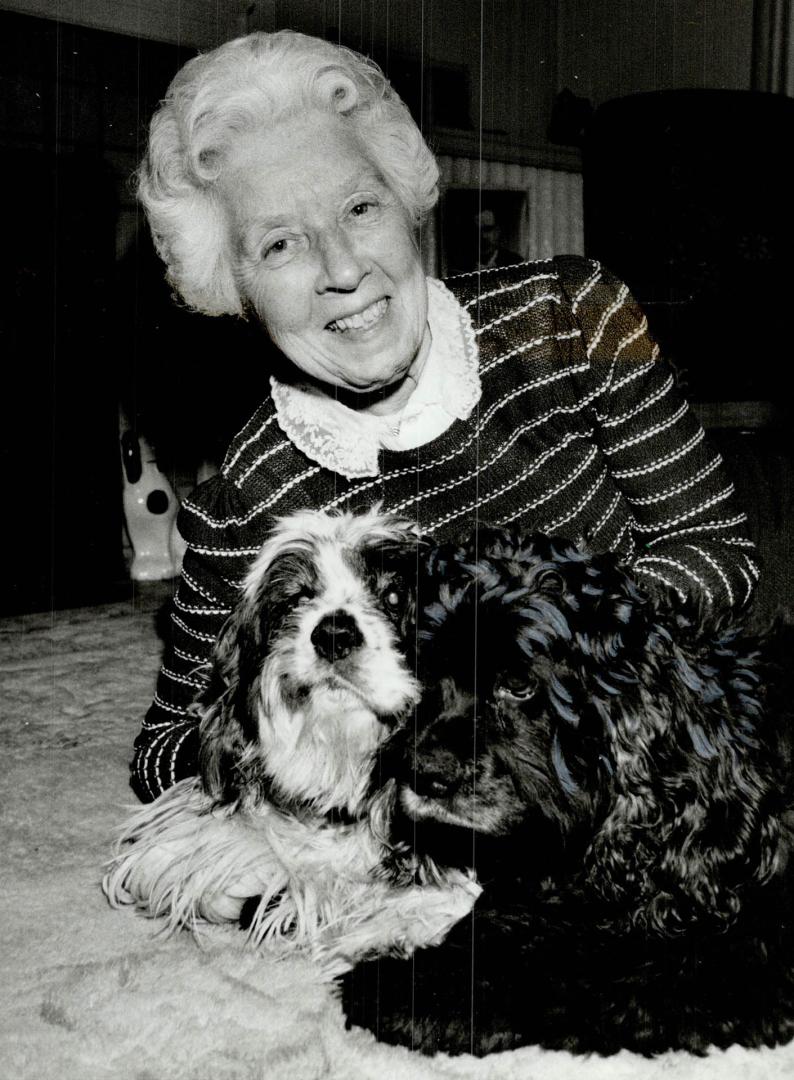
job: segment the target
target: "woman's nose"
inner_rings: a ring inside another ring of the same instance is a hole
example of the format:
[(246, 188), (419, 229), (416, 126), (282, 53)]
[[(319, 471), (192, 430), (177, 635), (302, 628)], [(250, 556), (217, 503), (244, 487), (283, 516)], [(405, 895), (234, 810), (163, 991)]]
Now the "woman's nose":
[(356, 247), (354, 242), (341, 229), (325, 234), (321, 239), (318, 245), (320, 261), (316, 287), (318, 292), (336, 291), (351, 292), (356, 289), (368, 271), (368, 264)]

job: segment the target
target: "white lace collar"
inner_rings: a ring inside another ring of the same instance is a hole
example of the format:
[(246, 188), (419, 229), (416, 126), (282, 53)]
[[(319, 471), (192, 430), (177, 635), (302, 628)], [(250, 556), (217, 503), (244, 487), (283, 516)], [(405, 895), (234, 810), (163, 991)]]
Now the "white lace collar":
[[(357, 412), (311, 386), (286, 384), (271, 376), (270, 383), (279, 425), (292, 442), (313, 461), (347, 478), (379, 475), (378, 452), (384, 444), (399, 450), (398, 432), (412, 425), (415, 429), (406, 446), (417, 446), (437, 436), (456, 419), (467, 419), (480, 397), (481, 389), (478, 368), (478, 350), (471, 317), (442, 282), (428, 277), (428, 318), (432, 339), (431, 347), (416, 389), (400, 413), (386, 417)], [(423, 440), (419, 426), (430, 409), (436, 413), (428, 428), (430, 434)]]

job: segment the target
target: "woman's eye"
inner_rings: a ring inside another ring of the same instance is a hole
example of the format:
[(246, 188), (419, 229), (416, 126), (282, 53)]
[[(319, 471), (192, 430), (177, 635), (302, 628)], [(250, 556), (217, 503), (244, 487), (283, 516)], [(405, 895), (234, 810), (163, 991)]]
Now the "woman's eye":
[(349, 210), (350, 215), (359, 219), (364, 217), (373, 215), (378, 208), (379, 204), (373, 199), (367, 199), (356, 202), (352, 205)]
[(288, 249), (288, 240), (284, 238), (280, 238), (267, 245), (263, 252), (263, 258), (266, 259), (271, 256), (283, 254)]
[(306, 246), (306, 237), (298, 232), (288, 235), (276, 236), (265, 241), (262, 248), (262, 260), (267, 262), (272, 261), (276, 266), (294, 257)]
[(534, 677), (523, 674), (508, 674), (501, 677), (495, 691), (497, 697), (504, 700), (521, 701), (529, 700), (535, 693), (537, 689), (537, 682)]

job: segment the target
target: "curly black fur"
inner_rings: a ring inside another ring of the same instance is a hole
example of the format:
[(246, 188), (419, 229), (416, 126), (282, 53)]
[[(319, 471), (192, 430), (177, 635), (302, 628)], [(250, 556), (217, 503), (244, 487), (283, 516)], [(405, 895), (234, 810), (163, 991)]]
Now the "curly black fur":
[(344, 1004), (350, 1022), (370, 1028), (382, 1039), (423, 1050), (483, 1054), (528, 1043), (578, 1052), (613, 1053), (623, 1047), (649, 1055), (673, 1048), (702, 1053), (711, 1045), (774, 1045), (794, 1036), (794, 928), (787, 726), (766, 693), (768, 644), (747, 636), (739, 624), (694, 605), (642, 595), (612, 555), (595, 555), (560, 538), (522, 537), (505, 530), (488, 530), (464, 545), (438, 548), (427, 558), (422, 590), (421, 673), (425, 689), (413, 733), (397, 735), (383, 753), (381, 774), (395, 777), (399, 786), (392, 871), (398, 880), (437, 864), (474, 867), (485, 890), (471, 918), (457, 925), (443, 945), (405, 960), (383, 959), (360, 965), (344, 983)]

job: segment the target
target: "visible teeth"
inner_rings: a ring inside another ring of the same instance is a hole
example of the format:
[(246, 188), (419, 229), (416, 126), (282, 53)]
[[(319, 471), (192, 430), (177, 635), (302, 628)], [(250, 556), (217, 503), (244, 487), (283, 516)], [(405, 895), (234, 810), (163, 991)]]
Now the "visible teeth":
[(383, 298), (372, 304), (363, 311), (348, 317), (338, 319), (328, 325), (328, 329), (335, 331), (344, 331), (352, 329), (365, 329), (369, 328), (382, 318), (386, 311), (388, 304), (388, 298)]

